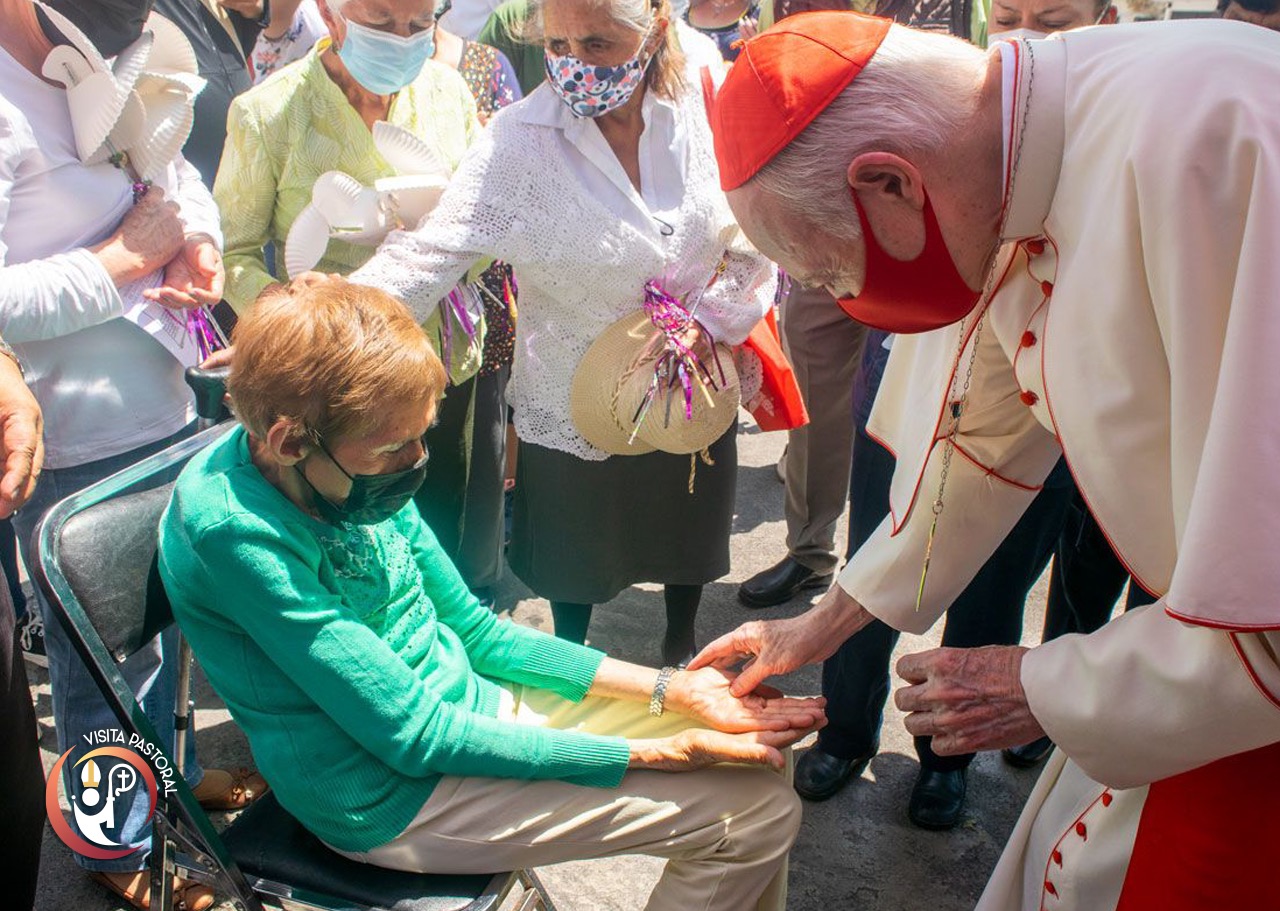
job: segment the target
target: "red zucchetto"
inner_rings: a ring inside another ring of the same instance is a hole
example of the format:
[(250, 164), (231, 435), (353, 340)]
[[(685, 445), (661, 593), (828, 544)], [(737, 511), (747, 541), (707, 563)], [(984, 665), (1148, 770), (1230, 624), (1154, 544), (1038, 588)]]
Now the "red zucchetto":
[(862, 71), (881, 44), (892, 20), (851, 12), (833, 11), (802, 13), (790, 17), (745, 43), (709, 108), (722, 189), (727, 191), (743, 185), (801, 132)]

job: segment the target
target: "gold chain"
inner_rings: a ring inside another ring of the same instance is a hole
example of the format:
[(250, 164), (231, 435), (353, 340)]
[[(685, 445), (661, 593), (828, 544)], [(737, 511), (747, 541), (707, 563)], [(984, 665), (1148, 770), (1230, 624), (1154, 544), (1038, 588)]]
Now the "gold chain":
[[(921, 607), (939, 520), (944, 508), (943, 496), (955, 447), (960, 421), (966, 405), (982, 331), (986, 321), (986, 308), (995, 290), (993, 286), (999, 258), (999, 251), (1018, 173), (1027, 124), (1027, 118), (1024, 114), (1020, 128), (1010, 176), (1010, 184), (998, 230), (997, 245), (985, 279), (978, 319), (972, 335), (972, 348), (959, 396), (955, 396), (955, 379), (966, 344), (965, 319), (959, 323), (959, 346), (956, 353), (951, 383), (948, 389), (948, 426), (945, 438), (938, 488), (932, 506), (932, 519), (927, 538), (915, 608), (918, 613)], [(1034, 52), (1029, 42), (1018, 42), (1028, 57), (1028, 73), (1024, 110), (1029, 111), (1034, 77)], [(1019, 115), (1016, 109), (1012, 116)]]

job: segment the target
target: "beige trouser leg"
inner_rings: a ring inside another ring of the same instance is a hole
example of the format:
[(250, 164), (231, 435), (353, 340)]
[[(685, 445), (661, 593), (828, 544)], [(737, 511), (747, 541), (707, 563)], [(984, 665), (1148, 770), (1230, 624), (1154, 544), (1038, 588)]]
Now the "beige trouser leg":
[[(647, 854), (670, 859), (645, 908), (656, 911), (784, 911), (786, 902), (786, 858), (799, 826), (801, 809), (787, 777), (765, 768), (721, 765), (693, 772), (675, 773), (642, 770), (628, 772), (617, 789), (600, 789), (562, 782), (445, 776), (410, 825), (394, 841), (352, 858), (386, 867), (426, 872), (482, 873), (624, 854)], [(671, 713), (655, 720), (645, 705), (593, 698), (574, 704), (544, 691), (513, 687), (515, 698), (499, 714), (516, 722), (640, 738), (664, 737), (693, 724)]]
[(804, 288), (795, 282), (782, 304), (781, 331), (784, 348), (792, 364), (810, 416), (810, 424), (790, 432), (783, 470), (786, 482), (787, 551), (799, 563), (820, 575), (833, 571), (839, 561), (835, 551), (836, 525), (848, 499), (853, 440), (853, 389), (865, 342), (866, 328), (845, 315), (826, 290)]

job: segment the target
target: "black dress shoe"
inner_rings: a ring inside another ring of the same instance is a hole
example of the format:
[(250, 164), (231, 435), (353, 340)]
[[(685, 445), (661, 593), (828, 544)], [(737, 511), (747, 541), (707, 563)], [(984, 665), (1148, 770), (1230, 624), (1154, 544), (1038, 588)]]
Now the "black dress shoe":
[(852, 759), (843, 759), (825, 752), (816, 746), (809, 749), (797, 760), (794, 770), (793, 787), (802, 798), (812, 801), (824, 801), (835, 795), (850, 780), (859, 777), (878, 749), (877, 743), (867, 755)]
[(769, 607), (784, 603), (803, 590), (827, 588), (831, 583), (835, 573), (819, 574), (805, 567), (788, 555), (775, 565), (753, 576), (741, 584), (737, 592), (739, 601), (746, 606), (753, 608)]
[(1018, 746), (1002, 750), (1002, 756), (1007, 763), (1017, 768), (1024, 769), (1032, 768), (1044, 760), (1054, 748), (1055, 744), (1048, 736), (1044, 736), (1032, 742)]
[(961, 770), (940, 772), (922, 768), (911, 794), (908, 810), (910, 821), (919, 828), (939, 831), (950, 830), (958, 823), (964, 807), (967, 785), (967, 771)]

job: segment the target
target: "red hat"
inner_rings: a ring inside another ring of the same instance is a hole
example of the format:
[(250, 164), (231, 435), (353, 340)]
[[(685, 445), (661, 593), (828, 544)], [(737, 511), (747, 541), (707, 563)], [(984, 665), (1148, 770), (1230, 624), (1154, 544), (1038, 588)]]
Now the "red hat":
[(722, 188), (726, 191), (742, 186), (790, 142), (858, 76), (879, 47), (893, 22), (889, 19), (842, 11), (797, 13), (745, 43), (714, 101), (708, 101)]

